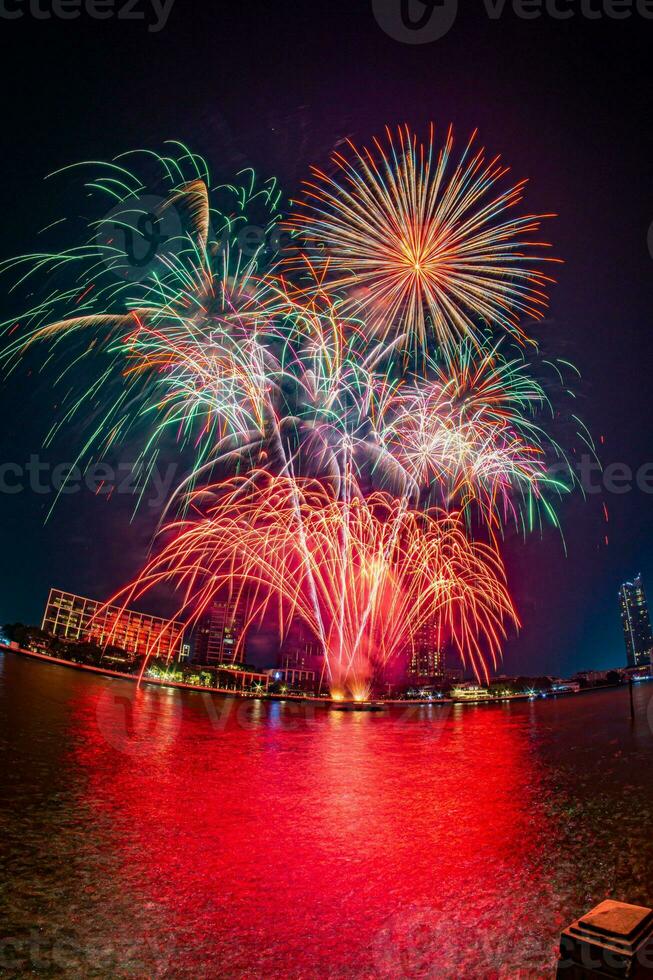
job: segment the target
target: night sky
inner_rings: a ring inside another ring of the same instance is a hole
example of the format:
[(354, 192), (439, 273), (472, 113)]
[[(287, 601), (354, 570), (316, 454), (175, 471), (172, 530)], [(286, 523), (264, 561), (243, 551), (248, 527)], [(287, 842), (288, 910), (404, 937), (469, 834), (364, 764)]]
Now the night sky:
[[(559, 214), (544, 230), (565, 264), (559, 267), (548, 318), (534, 329), (544, 348), (574, 362), (582, 372), (576, 409), (593, 434), (604, 465), (623, 463), (636, 470), (653, 459), (650, 320), (653, 268), (647, 237), (653, 218), (652, 85), (653, 20), (581, 17), (580, 3), (568, 2), (577, 15), (569, 19), (519, 19), (508, 2), (500, 19), (490, 19), (481, 0), (465, 0), (450, 32), (432, 43), (408, 45), (386, 35), (373, 16), (371, 0), (285, 0), (227, 3), (176, 0), (165, 28), (155, 33), (142, 21), (75, 19), (1, 19), (4, 152), (0, 160), (0, 258), (38, 248), (37, 231), (65, 212), (59, 184), (42, 181), (49, 171), (83, 159), (104, 159), (134, 147), (160, 148), (165, 139), (180, 138), (206, 157), (220, 177), (246, 164), (279, 177), (288, 195), (295, 193), (311, 162), (326, 164), (330, 149), (346, 135), (365, 143), (388, 123), (407, 122), (423, 131), (431, 119), (442, 133), (451, 121), (460, 144), (477, 126), (484, 146), (504, 157), (516, 178), (529, 176), (526, 210)], [(623, 664), (625, 656), (617, 609), (617, 587), (640, 570), (653, 597), (652, 494), (636, 489), (569, 498), (560, 505), (567, 555), (557, 531), (506, 541), (506, 558), (523, 630), (506, 650), (504, 671), (537, 674)], [(39, 621), (50, 584), (95, 597), (106, 597), (135, 573), (145, 554), (156, 515), (152, 509), (131, 521), (132, 499), (95, 497), (89, 492), (63, 497), (46, 523), (52, 497), (27, 491), (0, 495), (3, 544), (0, 589), (0, 621)], [(29, 361), (2, 386), (2, 460), (25, 464), (33, 452), (53, 462), (69, 462), (79, 449), (79, 428), (64, 433), (46, 454), (40, 449), (59, 402), (47, 371), (36, 375)], [(2, 279), (3, 319), (17, 310)]]

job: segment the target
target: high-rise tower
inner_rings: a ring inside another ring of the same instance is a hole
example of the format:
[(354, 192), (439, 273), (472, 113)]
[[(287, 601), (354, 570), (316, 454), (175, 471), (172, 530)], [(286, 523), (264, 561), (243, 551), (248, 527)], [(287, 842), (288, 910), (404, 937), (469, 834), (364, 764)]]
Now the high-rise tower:
[(244, 652), (240, 641), (243, 623), (241, 611), (232, 600), (217, 600), (212, 603), (198, 622), (195, 633), (195, 662), (201, 665), (215, 667), (225, 664), (242, 662)]
[(627, 654), (627, 662), (629, 667), (637, 667), (650, 663), (653, 646), (653, 636), (647, 603), (642, 581), (640, 574), (631, 582), (624, 582), (619, 591), (619, 602)]

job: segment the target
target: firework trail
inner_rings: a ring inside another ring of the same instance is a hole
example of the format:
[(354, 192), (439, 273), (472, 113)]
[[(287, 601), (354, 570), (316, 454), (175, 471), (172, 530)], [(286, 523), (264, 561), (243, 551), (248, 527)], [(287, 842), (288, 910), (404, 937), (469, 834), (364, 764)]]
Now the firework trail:
[[(4, 270), (19, 270), (22, 285), (38, 276), (74, 278), (73, 287), (55, 288), (22, 318), (20, 333), (13, 333), (2, 355), (12, 367), (33, 344), (46, 341), (60, 357), (59, 383), (84, 367), (93, 380), (80, 394), (75, 390), (66, 409), (49, 434), (48, 443), (64, 427), (88, 414), (94, 425), (83, 448), (87, 456), (103, 454), (122, 444), (133, 430), (139, 432), (144, 450), (136, 466), (145, 481), (156, 463), (158, 445), (169, 432), (193, 454), (192, 469), (200, 466), (211, 454), (254, 450), (265, 438), (270, 349), (263, 340), (269, 321), (266, 312), (266, 286), (258, 274), (262, 264), (261, 249), (245, 255), (237, 242), (239, 229), (247, 226), (249, 209), (263, 210), (265, 235), (279, 223), (279, 192), (273, 180), (260, 188), (249, 171), (244, 184), (217, 188), (223, 200), (221, 211), (210, 206), (209, 175), (205, 162), (177, 143), (175, 156), (141, 155), (155, 160), (160, 172), (156, 196), (144, 194), (146, 188), (138, 173), (126, 169), (124, 156), (106, 165), (86, 183), (98, 199), (95, 209), (109, 213), (89, 222), (87, 243), (59, 252), (25, 255), (4, 264)], [(117, 231), (131, 232), (137, 219), (157, 220), (175, 211), (174, 232), (134, 281), (126, 252), (119, 244)]]
[(380, 677), (386, 664), (409, 647), (418, 628), (435, 617), (447, 628), (463, 658), (478, 674), (487, 677), (486, 655), (496, 664), (507, 626), (517, 623), (498, 553), (488, 545), (470, 542), (457, 512), (409, 510), (404, 501), (380, 492), (363, 497), (354, 481), (348, 481), (346, 494), (335, 495), (322, 481), (274, 476), (263, 471), (194, 492), (189, 516), (167, 526), (168, 540), (134, 582), (116, 598), (126, 605), (160, 582), (173, 580), (183, 598), (177, 616), (196, 620), (217, 595), (230, 594), (235, 601), (247, 604), (249, 625), (271, 608), (278, 610), (282, 626), (299, 617), (323, 642), (331, 689), (356, 695), (373, 676)]

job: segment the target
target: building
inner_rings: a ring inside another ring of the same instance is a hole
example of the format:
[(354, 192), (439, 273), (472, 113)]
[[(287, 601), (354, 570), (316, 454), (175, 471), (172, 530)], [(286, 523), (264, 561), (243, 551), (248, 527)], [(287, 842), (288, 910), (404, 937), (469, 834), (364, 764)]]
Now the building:
[(640, 667), (630, 668), (626, 668), (622, 670), (620, 675), (623, 681), (631, 679), (634, 681), (653, 680), (653, 663)]
[(434, 678), (444, 678), (445, 672), (445, 660), (439, 623), (435, 621), (427, 621), (416, 631), (413, 641), (413, 646), (409, 655), (408, 668), (408, 673), (411, 677)]
[(310, 669), (302, 668), (295, 668), (287, 665), (281, 667), (268, 669), (266, 672), (271, 682), (279, 684), (289, 692), (294, 693), (315, 694), (317, 681), (315, 671)]
[(243, 619), (242, 612), (232, 600), (219, 600), (213, 602), (199, 620), (195, 632), (195, 643), (194, 662), (204, 666), (216, 667), (223, 664), (242, 663), (244, 658), (244, 645), (238, 641), (242, 639)]
[(179, 650), (185, 627), (183, 623), (125, 609), (51, 588), (41, 625), (44, 631), (63, 640), (74, 642), (94, 642), (100, 646), (111, 645), (117, 646), (134, 655), (149, 655), (169, 661), (176, 656)]
[(647, 603), (642, 581), (640, 574), (631, 582), (624, 582), (619, 591), (619, 603), (627, 655), (627, 666), (632, 667), (639, 667), (650, 663), (653, 646), (653, 636)]
[(445, 671), (444, 651), (432, 648), (431, 649), (422, 647), (413, 649), (409, 660), (408, 673), (412, 676), (427, 677), (431, 678), (444, 677)]
[[(608, 681), (608, 675), (612, 671), (604, 670), (586, 670), (577, 672), (573, 675), (572, 680), (577, 681), (582, 685), (587, 686), (594, 686), (604, 684)], [(619, 669), (613, 672), (619, 674)]]
[(277, 667), (268, 672), (273, 680), (283, 683), (290, 690), (317, 694), (325, 683), (325, 663), (321, 645), (310, 629), (301, 620), (294, 620), (290, 626), (283, 640), (278, 656)]

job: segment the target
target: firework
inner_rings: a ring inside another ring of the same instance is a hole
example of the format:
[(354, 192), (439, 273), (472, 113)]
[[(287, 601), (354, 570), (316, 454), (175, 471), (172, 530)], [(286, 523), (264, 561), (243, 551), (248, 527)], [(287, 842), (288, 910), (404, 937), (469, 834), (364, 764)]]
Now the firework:
[(385, 337), (403, 331), (411, 345), (426, 349), (431, 331), (446, 356), (463, 339), (476, 339), (483, 335), (483, 325), (498, 326), (521, 337), (520, 316), (539, 318), (546, 303), (545, 286), (552, 281), (538, 266), (551, 260), (542, 253), (549, 245), (533, 239), (545, 215), (512, 216), (522, 198), (525, 180), (502, 189), (508, 170), (495, 158), (489, 161), (471, 139), (457, 162), (452, 162), (453, 136), (450, 128), (443, 147), (436, 150), (433, 125), (425, 144), (406, 126), (398, 129), (395, 137), (387, 128), (385, 142), (376, 139), (372, 148), (358, 149), (348, 140), (348, 152), (333, 154), (333, 176), (315, 167), (289, 224), (304, 242), (314, 264), (328, 272), (333, 289), (343, 290), (351, 307), (366, 319), (368, 328)]
[(169, 540), (120, 598), (125, 605), (162, 581), (173, 581), (183, 600), (178, 616), (198, 618), (216, 596), (228, 592), (235, 601), (247, 604), (246, 629), (273, 607), (279, 612), (282, 634), (286, 623), (299, 617), (321, 642), (331, 689), (354, 692), (410, 647), (415, 633), (423, 624), (436, 618), (449, 633), (463, 658), (480, 676), (487, 676), (487, 660), (496, 663), (507, 625), (517, 622), (498, 553), (488, 545), (470, 543), (457, 512), (409, 510), (405, 501), (379, 492), (365, 497), (351, 478), (340, 496), (319, 481), (281, 477), (260, 472), (197, 491), (190, 501), (190, 516), (171, 524), (165, 531)]
[[(378, 437), (385, 450), (404, 467), (415, 496), (435, 494), (442, 504), (467, 508), (474, 504), (485, 523), (493, 525), (510, 518), (532, 528), (535, 511), (541, 505), (555, 524), (557, 519), (546, 498), (546, 491), (568, 492), (571, 482), (571, 469), (560, 447), (537, 424), (536, 417), (549, 403), (543, 387), (530, 375), (522, 358), (505, 359), (498, 346), (477, 350), (463, 344), (455, 361), (444, 367), (431, 362), (430, 378), (419, 378), (395, 391), (383, 404)], [(549, 474), (551, 461), (562, 464), (556, 468), (569, 474), (568, 482)]]
[[(59, 360), (59, 382), (77, 374), (82, 364), (93, 380), (81, 394), (72, 387), (70, 402), (46, 440), (80, 416), (94, 419), (85, 447), (88, 455), (101, 455), (122, 444), (134, 430), (141, 436), (142, 453), (134, 467), (145, 482), (157, 460), (158, 446), (170, 433), (192, 453), (191, 475), (210, 458), (252, 453), (255, 457), (266, 439), (270, 352), (262, 340), (267, 324), (265, 283), (259, 277), (262, 247), (247, 255), (239, 245), (239, 228), (247, 228), (248, 209), (257, 207), (266, 235), (278, 224), (278, 192), (275, 181), (259, 188), (250, 172), (244, 184), (218, 187), (221, 209), (211, 205), (208, 168), (203, 160), (176, 143), (176, 156), (154, 157), (160, 171), (156, 195), (148, 192), (138, 174), (126, 168), (123, 156), (106, 166), (87, 183), (98, 198), (94, 210), (112, 209), (87, 223), (91, 236), (85, 244), (59, 252), (24, 256), (5, 264), (4, 271), (21, 269), (21, 283), (40, 275), (75, 279), (74, 287), (55, 288), (23, 317), (19, 334), (13, 333), (3, 352), (3, 361), (13, 366), (30, 347), (46, 341)], [(158, 247), (136, 263), (128, 245), (136, 225), (151, 239), (156, 229)], [(165, 219), (174, 213), (174, 222), (166, 226)]]
[[(276, 181), (259, 182), (249, 170), (233, 183), (212, 187), (207, 164), (178, 143), (165, 155), (123, 156), (102, 167), (85, 186), (100, 212), (87, 220), (83, 245), (21, 257), (4, 264), (25, 285), (46, 277), (47, 293), (17, 322), (8, 323), (3, 362), (14, 369), (36, 345), (44, 345), (67, 389), (63, 412), (46, 439), (83, 415), (94, 420), (80, 455), (101, 455), (137, 435), (141, 442), (135, 472), (142, 489), (171, 436), (188, 466), (161, 515), (162, 548), (118, 599), (130, 603), (164, 580), (175, 583), (181, 615), (194, 625), (215, 597), (227, 593), (247, 611), (247, 628), (275, 611), (282, 635), (294, 618), (302, 621), (321, 643), (331, 689), (359, 695), (402, 655), (409, 654), (420, 627), (431, 622), (481, 678), (496, 661), (506, 630), (517, 625), (496, 543), (509, 519), (531, 530), (541, 512), (558, 522), (548, 498), (569, 488), (549, 475), (550, 462), (566, 464), (565, 454), (540, 424), (549, 400), (525, 359), (521, 317), (540, 317), (546, 304), (545, 245), (533, 240), (543, 216), (515, 216), (525, 184), (506, 185), (506, 168), (470, 143), (454, 162), (452, 132), (437, 152), (432, 131), (424, 145), (405, 127), (368, 149), (335, 155), (333, 178), (318, 170), (287, 225), (301, 247), (283, 258), (270, 245), (282, 219)], [(159, 174), (151, 183), (140, 173), (144, 159)], [(149, 248), (135, 258), (135, 231)], [(252, 223), (260, 244), (249, 248)]]

